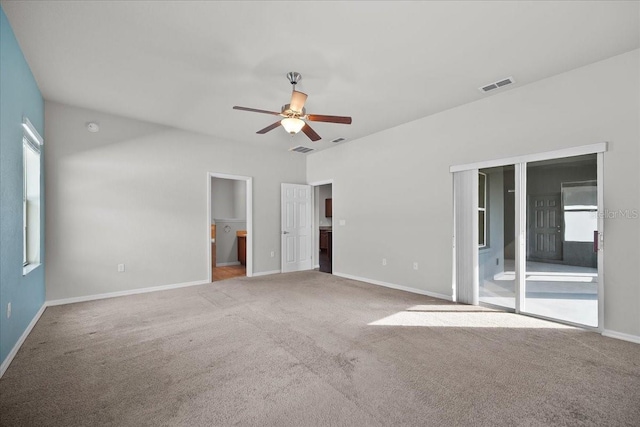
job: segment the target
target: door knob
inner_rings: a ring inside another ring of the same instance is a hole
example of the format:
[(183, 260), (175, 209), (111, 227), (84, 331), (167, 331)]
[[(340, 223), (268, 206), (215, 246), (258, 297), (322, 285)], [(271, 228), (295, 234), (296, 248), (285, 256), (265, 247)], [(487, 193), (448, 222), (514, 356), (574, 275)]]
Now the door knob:
[(283, 231), (282, 234), (291, 234), (287, 231)]

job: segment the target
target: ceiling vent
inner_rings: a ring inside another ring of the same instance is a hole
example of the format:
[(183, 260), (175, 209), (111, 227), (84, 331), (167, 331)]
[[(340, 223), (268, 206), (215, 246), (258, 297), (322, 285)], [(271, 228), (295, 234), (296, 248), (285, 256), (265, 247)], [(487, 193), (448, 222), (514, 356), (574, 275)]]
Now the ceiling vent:
[(337, 138), (334, 139), (330, 141), (334, 143), (339, 143), (346, 140), (346, 138), (342, 137), (339, 137)]
[(301, 146), (297, 146), (290, 149), (288, 150), (291, 151), (301, 153), (308, 153), (312, 151), (314, 151), (314, 149), (312, 148)]
[(508, 77), (492, 83), (491, 83), (479, 88), (479, 90), (485, 93), (489, 92), (496, 89), (515, 83), (512, 77)]

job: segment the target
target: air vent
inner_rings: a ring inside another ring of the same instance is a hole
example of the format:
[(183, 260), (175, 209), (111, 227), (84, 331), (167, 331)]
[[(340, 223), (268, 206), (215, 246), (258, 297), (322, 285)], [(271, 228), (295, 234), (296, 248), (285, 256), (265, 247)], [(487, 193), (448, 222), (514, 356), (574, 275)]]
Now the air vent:
[(291, 151), (302, 153), (308, 153), (312, 151), (314, 151), (314, 149), (312, 148), (301, 146), (297, 146), (290, 149), (288, 150)]
[(336, 143), (338, 143), (346, 140), (347, 139), (343, 137), (340, 137), (336, 138), (332, 140), (331, 141), (331, 142)]
[(485, 93), (505, 86), (514, 83), (514, 81), (512, 77), (508, 77), (498, 81), (488, 84), (478, 89), (481, 91)]

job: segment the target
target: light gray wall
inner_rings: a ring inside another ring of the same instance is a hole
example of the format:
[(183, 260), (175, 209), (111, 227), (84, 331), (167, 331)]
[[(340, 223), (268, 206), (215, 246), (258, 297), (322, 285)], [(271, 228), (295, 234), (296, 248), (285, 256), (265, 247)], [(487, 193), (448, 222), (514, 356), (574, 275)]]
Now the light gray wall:
[(246, 182), (239, 180), (233, 180), (233, 191), (234, 217), (232, 218), (246, 219)]
[(219, 266), (229, 265), (234, 263), (238, 263), (238, 244), (237, 231), (246, 230), (247, 226), (245, 221), (241, 219), (216, 219), (216, 265)]
[[(47, 102), (45, 106), (47, 153), (45, 162), (47, 211), (46, 226), (46, 283), (48, 300), (75, 297), (164, 285), (207, 280), (209, 236), (207, 173), (214, 172), (253, 177), (254, 272), (280, 270), (280, 186), (282, 182), (305, 183), (305, 156), (292, 156), (285, 143), (281, 152), (250, 145), (222, 141), (213, 137), (160, 126), (85, 109)], [(92, 120), (100, 122), (101, 130), (95, 134), (88, 133), (83, 124)], [(117, 263), (126, 263), (126, 273), (117, 273)], [(275, 258), (270, 257), (270, 250), (276, 250)]]
[[(235, 199), (234, 189), (235, 189), (234, 180), (219, 178), (211, 178), (211, 214), (212, 222), (215, 223), (215, 218), (236, 218)], [(243, 185), (246, 185), (243, 180)]]
[[(448, 166), (609, 141), (609, 150), (605, 155), (604, 200), (606, 209), (640, 209), (640, 121), (639, 49), (522, 87), (516, 87), (474, 102), (307, 156), (307, 181), (311, 182), (333, 179), (335, 239), (334, 271), (446, 295), (452, 295), (452, 178)], [(605, 329), (640, 336), (640, 244), (640, 219), (611, 218), (605, 220)], [(420, 263), (418, 272), (412, 269), (413, 261)], [(383, 257), (389, 261), (385, 267), (380, 263)], [(380, 235), (381, 224), (388, 231)], [(338, 225), (341, 218), (346, 221), (344, 226)]]

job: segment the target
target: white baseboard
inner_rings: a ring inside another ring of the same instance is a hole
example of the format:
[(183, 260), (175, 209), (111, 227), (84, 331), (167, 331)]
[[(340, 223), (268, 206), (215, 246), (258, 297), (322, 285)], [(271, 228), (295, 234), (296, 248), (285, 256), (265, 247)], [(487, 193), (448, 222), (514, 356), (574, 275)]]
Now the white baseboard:
[(3, 376), (9, 366), (24, 342), (44, 312), (47, 306), (45, 301), (42, 306), (35, 315), (14, 346), (0, 366), (0, 378)]
[(333, 274), (337, 276), (345, 278), (381, 286), (413, 293), (451, 301), (452, 301), (452, 296), (419, 289), (395, 284), (372, 279), (355, 276), (334, 271)]
[(280, 274), (281, 272), (281, 270), (271, 270), (273, 271), (255, 272), (253, 273), (253, 277), (259, 276), (263, 276), (276, 274)]
[(233, 261), (235, 262), (217, 263), (216, 262), (216, 267), (222, 267), (229, 266), (240, 265), (240, 262), (238, 261)]
[(614, 331), (608, 330), (603, 330), (602, 333), (603, 336), (618, 339), (635, 343), (640, 344), (640, 336), (633, 335)]
[(61, 299), (54, 300), (50, 300), (45, 303), (48, 306), (54, 306), (82, 302), (104, 299), (125, 296), (151, 292), (153, 292), (174, 289), (200, 285), (212, 283), (208, 280), (201, 281), (197, 281), (174, 284), (151, 287), (141, 288), (130, 290), (106, 293)]

